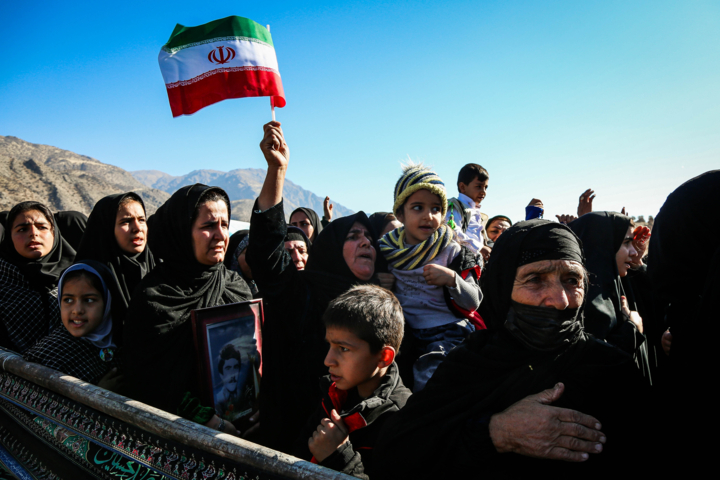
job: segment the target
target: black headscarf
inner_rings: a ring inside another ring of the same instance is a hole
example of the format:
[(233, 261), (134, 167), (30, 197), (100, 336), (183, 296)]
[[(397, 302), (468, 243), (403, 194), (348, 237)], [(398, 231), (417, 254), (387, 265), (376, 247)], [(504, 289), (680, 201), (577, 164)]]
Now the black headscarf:
[(381, 256), (378, 249), (372, 228), (365, 213), (361, 211), (355, 214), (339, 218), (331, 222), (316, 239), (312, 244), (304, 273), (310, 285), (314, 295), (314, 308), (322, 314), (331, 300), (339, 296), (354, 285), (369, 283), (378, 283), (375, 276), (369, 281), (360, 280), (352, 273), (343, 256), (343, 247), (347, 236), (355, 222), (359, 222), (367, 228), (373, 237), (372, 242), (373, 246), (376, 250), (376, 259)]
[(379, 239), (381, 234), (388, 222), (387, 220), (387, 216), (392, 214), (389, 212), (376, 212), (367, 217), (373, 230), (375, 237)]
[(570, 223), (569, 227), (579, 236), (582, 241), (587, 260), (586, 267), (590, 274), (590, 286), (588, 291), (585, 312), (585, 330), (601, 339), (606, 339), (622, 320), (621, 301), (620, 297), (624, 294), (617, 267), (616, 254), (626, 236), (628, 229), (631, 225), (631, 218), (615, 212), (607, 212), (601, 211), (586, 214)]
[[(670, 359), (681, 368), (682, 379), (678, 379), (683, 385), (690, 371), (705, 372), (697, 365), (712, 365), (717, 363), (716, 341), (720, 324), (717, 320), (717, 312), (720, 308), (720, 219), (717, 206), (717, 194), (720, 189), (720, 170), (712, 170), (689, 180), (670, 194), (655, 219), (649, 246), (648, 271), (653, 285), (662, 301), (661, 311), (665, 313), (667, 324), (671, 329), (673, 337)], [(692, 385), (707, 384), (710, 389), (712, 383), (704, 379)], [(692, 394), (689, 399), (699, 398)]]
[(296, 208), (291, 214), (290, 216), (290, 220), (296, 212), (301, 212), (305, 214), (308, 218), (310, 222), (314, 229), (313, 235), (310, 241), (314, 243), (318, 236), (322, 231), (323, 227), (319, 217), (315, 211), (309, 208), (303, 207)]
[(308, 238), (303, 230), (297, 227), (292, 226), (288, 226), (285, 241), (300, 241), (304, 242), (306, 246), (308, 251), (312, 245), (312, 242)]
[[(240, 230), (231, 235), (229, 241), (228, 248), (223, 262), (227, 268), (236, 272), (242, 275), (238, 265), (237, 264), (237, 256), (243, 252), (237, 250), (243, 240), (249, 235), (249, 230)], [(243, 248), (247, 248), (246, 244)]]
[(638, 311), (637, 307), (632, 296), (626, 294), (617, 268), (616, 255), (626, 237), (631, 221), (630, 217), (614, 212), (589, 212), (568, 225), (582, 239), (587, 260), (586, 267), (590, 274), (590, 285), (587, 292), (584, 313), (584, 327), (585, 331), (622, 349), (633, 356), (636, 364), (647, 380), (651, 382), (650, 362), (647, 343), (644, 336), (623, 316), (621, 305), (621, 297), (626, 296), (631, 311)]
[(49, 291), (55, 288), (62, 272), (73, 263), (76, 252), (64, 238), (52, 215), (48, 219), (54, 226), (54, 239), (52, 248), (48, 254), (38, 259), (31, 260), (24, 257), (17, 252), (12, 241), (12, 225), (18, 213), (22, 210), (26, 211), (35, 209), (46, 214), (50, 211), (42, 203), (29, 201), (18, 204), (9, 212), (7, 220), (8, 230), (0, 245), (0, 254), (9, 262), (17, 267), (31, 286), (39, 291)]
[(175, 413), (186, 391), (200, 397), (200, 390), (190, 317), (193, 310), (249, 300), (252, 296), (245, 281), (235, 273), (228, 270), (223, 262), (211, 266), (203, 265), (196, 260), (192, 242), (192, 216), (203, 196), (215, 191), (225, 198), (230, 216), (229, 200), (226, 193), (218, 187), (196, 184), (181, 188), (156, 211), (149, 243), (153, 252), (158, 252), (164, 261), (144, 278), (132, 299), (126, 319), (124, 336), (127, 370), (130, 382), (128, 394), (132, 397), (168, 411)]
[[(698, 176), (686, 182), (669, 195), (654, 221), (649, 248), (648, 271), (659, 294), (669, 300), (692, 298), (696, 302), (700, 289), (711, 270), (709, 261), (720, 246), (720, 224), (718, 220), (717, 193), (720, 188), (720, 170), (713, 170)], [(695, 232), (703, 238), (696, 241), (690, 239)], [(689, 256), (690, 260), (680, 260)], [(691, 244), (692, 253), (688, 253)]]
[(75, 211), (62, 211), (54, 213), (55, 224), (60, 227), (64, 237), (73, 248), (77, 251), (80, 245), (82, 238), (87, 227), (88, 217), (83, 213)]
[(230, 238), (228, 248), (224, 260), (224, 264), (228, 270), (235, 272), (245, 280), (254, 298), (261, 298), (256, 283), (253, 279), (248, 279), (242, 269), (239, 263), (238, 258), (247, 248), (249, 244), (249, 230), (241, 230), (234, 233)]
[(567, 226), (547, 220), (536, 219), (516, 223), (498, 238), (485, 271), (480, 279), (484, 298), (480, 308), (481, 314), (490, 331), (498, 331), (503, 326), (511, 306), (511, 296), (517, 268), (526, 264), (546, 260), (569, 260), (584, 264), (582, 243)]
[(484, 228), (488, 228), (495, 220), (502, 219), (507, 220), (511, 227), (512, 225), (512, 220), (508, 217), (504, 215), (496, 215), (496, 216), (489, 218), (487, 222), (485, 223), (486, 227)]
[(76, 258), (76, 262), (87, 260), (95, 260), (107, 266), (115, 280), (108, 284), (113, 297), (113, 302), (114, 336), (122, 342), (122, 326), (133, 292), (145, 275), (155, 267), (155, 262), (152, 254), (148, 246), (139, 254), (129, 254), (120, 248), (115, 237), (115, 228), (117, 213), (121, 202), (126, 198), (130, 197), (145, 209), (142, 199), (133, 192), (122, 193), (107, 196), (98, 201), (91, 212)]

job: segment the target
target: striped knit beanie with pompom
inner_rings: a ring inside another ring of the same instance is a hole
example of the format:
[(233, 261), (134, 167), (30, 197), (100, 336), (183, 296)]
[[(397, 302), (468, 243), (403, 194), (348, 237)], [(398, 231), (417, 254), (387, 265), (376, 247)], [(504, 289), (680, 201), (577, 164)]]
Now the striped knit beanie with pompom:
[(411, 195), (421, 189), (426, 189), (440, 197), (442, 206), (442, 218), (445, 218), (447, 211), (447, 202), (446, 191), (444, 183), (437, 174), (422, 164), (415, 164), (411, 163), (403, 167), (403, 174), (397, 182), (394, 191), (394, 199), (393, 212), (397, 217), (401, 212), (402, 206)]

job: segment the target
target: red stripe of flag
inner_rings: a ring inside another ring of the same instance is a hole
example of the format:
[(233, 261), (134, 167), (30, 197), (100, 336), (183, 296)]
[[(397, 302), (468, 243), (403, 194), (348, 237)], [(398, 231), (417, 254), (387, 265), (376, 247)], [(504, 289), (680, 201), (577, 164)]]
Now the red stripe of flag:
[(259, 96), (271, 96), (275, 107), (285, 107), (284, 92), (280, 76), (276, 73), (260, 70), (242, 70), (216, 73), (196, 82), (167, 89), (173, 117), (192, 114), (205, 107), (226, 99)]

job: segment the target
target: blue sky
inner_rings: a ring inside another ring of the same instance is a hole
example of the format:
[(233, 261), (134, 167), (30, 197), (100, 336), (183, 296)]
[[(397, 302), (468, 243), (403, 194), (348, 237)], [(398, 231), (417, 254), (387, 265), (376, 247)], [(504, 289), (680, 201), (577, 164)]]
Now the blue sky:
[(490, 170), (490, 188), (482, 210), (520, 220), (531, 197), (543, 199), (547, 216), (575, 211), (578, 196), (589, 186), (597, 190), (596, 210), (618, 210), (625, 205), (632, 215), (655, 215), (668, 194), (683, 181), (720, 165), (720, 3), (715, 1), (475, 1), (257, 2), (109, 2), (53, 1), (0, 3), (0, 134), (71, 150), (129, 170), (156, 169), (177, 175), (200, 169), (264, 168), (265, 163), (257, 145), (270, 115), (268, 98), (230, 100), (208, 107), (192, 116), (173, 119), (156, 57), (177, 22), (189, 26), (236, 14), (271, 26), (288, 105), (277, 112), (292, 152), (288, 178), (319, 195), (325, 195), (354, 210), (379, 211), (392, 208), (392, 190), (404, 159), (422, 160), (436, 169), (453, 195), (458, 168), (472, 161)]

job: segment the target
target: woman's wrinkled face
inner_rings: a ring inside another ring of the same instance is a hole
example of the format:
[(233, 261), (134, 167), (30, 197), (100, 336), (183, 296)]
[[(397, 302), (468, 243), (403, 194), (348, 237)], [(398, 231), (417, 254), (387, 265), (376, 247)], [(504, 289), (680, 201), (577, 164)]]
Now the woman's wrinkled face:
[(300, 228), (304, 232), (308, 239), (313, 240), (314, 228), (307, 215), (303, 211), (298, 211), (291, 216), (290, 221), (290, 225)]
[(308, 253), (307, 246), (304, 241), (298, 240), (293, 240), (289, 241), (285, 241), (285, 250), (289, 253), (294, 264), (297, 270), (300, 271), (304, 270), (307, 262), (308, 257)]
[(633, 260), (637, 258), (638, 253), (633, 244), (633, 228), (630, 226), (620, 247), (616, 254), (616, 261), (618, 272), (620, 277), (625, 277), (631, 267)]
[(343, 257), (354, 276), (361, 280), (370, 280), (374, 273), (376, 254), (373, 244), (372, 236), (369, 230), (360, 222), (355, 222), (346, 237), (343, 246)]
[(31, 210), (18, 214), (14, 220), (11, 231), (11, 238), (16, 251), (23, 257), (27, 259), (33, 260), (41, 258), (47, 255), (52, 249), (54, 241), (54, 237), (52, 225), (42, 212), (35, 210)]
[(494, 243), (501, 234), (511, 226), (507, 220), (503, 219), (497, 219), (487, 226), (487, 235)]
[(565, 260), (546, 260), (523, 265), (517, 269), (511, 297), (512, 300), (525, 305), (551, 307), (561, 310), (568, 308), (577, 308), (582, 304), (584, 296), (584, 285), (585, 271), (583, 266), (578, 262)]
[(229, 234), (228, 229), (229, 225), (228, 210), (224, 201), (211, 201), (200, 206), (197, 217), (192, 227), (192, 241), (196, 260), (203, 265), (214, 265), (223, 261), (229, 240)]
[(148, 231), (144, 209), (140, 203), (135, 201), (131, 201), (121, 206), (117, 212), (114, 232), (117, 243), (121, 250), (126, 253), (133, 254), (142, 253), (145, 249)]

